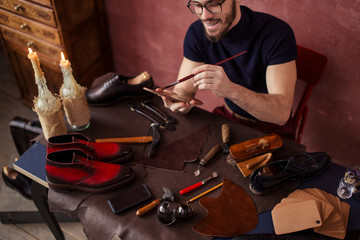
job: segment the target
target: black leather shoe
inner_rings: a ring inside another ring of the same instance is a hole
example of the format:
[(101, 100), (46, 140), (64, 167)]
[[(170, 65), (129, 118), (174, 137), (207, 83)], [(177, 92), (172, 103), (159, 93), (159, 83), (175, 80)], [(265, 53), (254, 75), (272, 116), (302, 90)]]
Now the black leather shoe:
[(31, 179), (16, 171), (6, 166), (4, 166), (2, 170), (2, 177), (4, 181), (6, 186), (17, 191), (24, 197), (31, 200), (32, 199), (31, 192), (31, 184), (32, 180)]
[(319, 174), (328, 166), (331, 161), (330, 156), (323, 152), (315, 152), (313, 153), (306, 153), (291, 157), (287, 159), (276, 161), (265, 165), (257, 169), (251, 174), (249, 186), (251, 191), (256, 195), (261, 195), (271, 190), (281, 183), (287, 180), (292, 179), (307, 179), (315, 176)]
[(106, 106), (115, 103), (120, 100), (127, 98), (133, 97), (137, 97), (150, 96), (149, 92), (143, 90), (144, 87), (153, 88), (153, 79), (149, 74), (149, 79), (141, 83), (137, 84), (129, 84), (128, 81), (138, 76), (126, 76), (118, 74), (115, 74), (110, 77), (106, 79), (100, 84), (93, 86), (87, 91), (86, 96), (89, 105), (93, 105)]

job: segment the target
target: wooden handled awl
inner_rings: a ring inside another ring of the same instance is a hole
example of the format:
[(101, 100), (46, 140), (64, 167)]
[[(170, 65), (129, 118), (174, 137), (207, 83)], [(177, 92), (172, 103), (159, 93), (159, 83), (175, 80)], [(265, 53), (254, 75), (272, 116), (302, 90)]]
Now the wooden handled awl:
[(194, 173), (195, 177), (200, 175), (200, 173), (203, 169), (206, 164), (207, 164), (209, 160), (213, 158), (219, 150), (220, 148), (220, 146), (219, 145), (215, 145), (205, 156), (205, 157), (202, 158), (199, 163), (198, 168)]
[(139, 137), (133, 137), (115, 138), (111, 138), (95, 139), (95, 142), (108, 142), (125, 143), (148, 143), (153, 141), (153, 137), (151, 136), (143, 136)]
[(230, 136), (230, 132), (228, 124), (224, 124), (221, 126), (222, 140), (224, 146), (223, 147), (223, 153), (226, 155), (230, 154), (229, 153), (229, 148), (230, 148), (229, 144)]
[(157, 199), (153, 201), (149, 204), (143, 207), (138, 210), (137, 209), (136, 215), (138, 216), (142, 216), (151, 210), (159, 205), (160, 201), (160, 199)]

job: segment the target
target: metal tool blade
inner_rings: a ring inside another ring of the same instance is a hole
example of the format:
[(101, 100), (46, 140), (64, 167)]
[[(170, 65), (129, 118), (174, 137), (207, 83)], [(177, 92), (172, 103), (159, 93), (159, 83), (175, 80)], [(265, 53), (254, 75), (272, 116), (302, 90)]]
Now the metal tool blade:
[(158, 108), (153, 105), (149, 100), (146, 100), (141, 103), (142, 106), (148, 109), (158, 116), (164, 121), (167, 123), (172, 124), (174, 124), (178, 121), (175, 118), (169, 115), (162, 111)]
[(163, 189), (164, 195), (163, 193), (162, 200), (164, 200), (174, 202), (175, 199), (173, 198), (175, 198), (173, 192), (168, 188), (164, 186), (163, 185)]
[(210, 180), (218, 177), (218, 173), (217, 172), (213, 172), (212, 175), (202, 181), (202, 184), (204, 184)]
[(202, 164), (200, 164), (199, 163), (198, 168), (194, 173), (195, 178), (196, 177), (200, 175), (201, 172), (204, 168)]
[(148, 157), (151, 158), (153, 156), (154, 152), (154, 150), (160, 140), (160, 134), (158, 130), (158, 128), (159, 124), (155, 123), (152, 123), (150, 126), (152, 130), (153, 138), (153, 140), (150, 146), (149, 153), (148, 152)]

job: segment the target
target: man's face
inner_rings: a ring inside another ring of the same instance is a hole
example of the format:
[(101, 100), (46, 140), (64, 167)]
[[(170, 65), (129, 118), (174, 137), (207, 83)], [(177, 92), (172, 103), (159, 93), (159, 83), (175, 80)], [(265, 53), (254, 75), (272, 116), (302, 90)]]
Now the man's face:
[[(231, 28), (235, 25), (236, 11), (236, 4), (234, 0), (225, 0), (222, 6), (222, 12), (219, 14), (213, 14), (209, 12), (206, 8), (203, 8), (203, 12), (201, 15), (197, 15), (202, 22), (207, 37), (209, 41), (213, 42), (217, 42), (223, 38)], [(219, 0), (209, 1), (200, 1), (200, 0), (196, 2), (203, 4), (205, 4), (209, 2), (214, 3), (220, 2)]]

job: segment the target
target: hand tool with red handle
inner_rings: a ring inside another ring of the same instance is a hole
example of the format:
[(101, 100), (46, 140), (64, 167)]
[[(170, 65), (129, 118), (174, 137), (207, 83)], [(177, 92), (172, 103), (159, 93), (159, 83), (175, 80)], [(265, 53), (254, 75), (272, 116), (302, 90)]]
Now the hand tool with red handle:
[(179, 191), (181, 192), (178, 192), (182, 195), (183, 195), (203, 185), (210, 180), (217, 177), (218, 176), (217, 172), (213, 172), (211, 176), (205, 179), (204, 180), (193, 185)]

